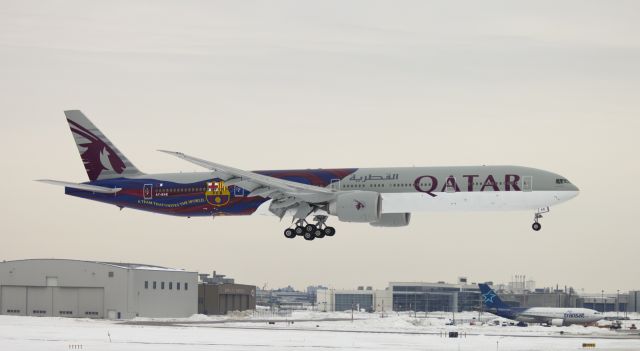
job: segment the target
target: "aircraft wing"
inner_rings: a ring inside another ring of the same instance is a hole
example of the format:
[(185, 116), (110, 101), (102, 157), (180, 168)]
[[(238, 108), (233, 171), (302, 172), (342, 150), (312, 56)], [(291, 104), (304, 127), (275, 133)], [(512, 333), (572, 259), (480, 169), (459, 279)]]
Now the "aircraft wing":
[(114, 194), (123, 189), (121, 188), (111, 188), (105, 187), (86, 184), (69, 182), (60, 181), (45, 179), (37, 180), (37, 181), (50, 184), (63, 186), (91, 192), (107, 194)]
[(337, 191), (332, 189), (311, 185), (299, 183), (264, 175), (231, 167), (194, 157), (178, 152), (163, 150), (158, 150), (185, 160), (200, 166), (217, 172), (219, 177), (225, 181), (226, 185), (237, 185), (251, 191), (249, 196), (258, 196), (269, 197), (277, 201), (273, 205), (276, 207), (285, 207), (301, 202), (316, 203), (325, 202), (335, 197)]
[(536, 321), (533, 323), (549, 323), (552, 318), (544, 316), (539, 315), (534, 313), (527, 313), (526, 311), (518, 314), (518, 317), (522, 317), (530, 319)]

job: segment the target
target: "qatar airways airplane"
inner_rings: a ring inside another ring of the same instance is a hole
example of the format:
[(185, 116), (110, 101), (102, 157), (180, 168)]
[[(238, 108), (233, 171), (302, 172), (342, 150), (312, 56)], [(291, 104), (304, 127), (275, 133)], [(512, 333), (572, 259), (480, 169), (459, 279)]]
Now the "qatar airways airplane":
[(550, 325), (559, 326), (576, 324), (589, 325), (603, 319), (603, 315), (599, 312), (595, 310), (583, 308), (564, 308), (544, 307), (514, 308), (510, 307), (503, 302), (493, 290), (486, 284), (479, 284), (484, 305), (488, 308), (488, 312), (490, 312), (501, 317), (513, 320), (531, 323), (544, 323)]
[(412, 212), (423, 211), (489, 211), (530, 210), (535, 212), (532, 228), (537, 231), (541, 229), (540, 218), (553, 206), (564, 202), (578, 195), (579, 189), (561, 175), (538, 169), (516, 166), (412, 167), (280, 170), (247, 171), (194, 157), (179, 152), (161, 151), (203, 167), (208, 171), (188, 173), (145, 174), (132, 164), (82, 112), (73, 109), (65, 114), (89, 178), (88, 182), (78, 183), (49, 180), (40, 181), (65, 186), (65, 194), (115, 205), (121, 209), (128, 208), (184, 217), (201, 216), (206, 217), (230, 215), (270, 214), (280, 217), (289, 216), (293, 218), (292, 225), (283, 232), (288, 239), (301, 235), (307, 240), (335, 235), (335, 229), (326, 223), (330, 216), (336, 216), (340, 221), (365, 223), (380, 227), (408, 226)]

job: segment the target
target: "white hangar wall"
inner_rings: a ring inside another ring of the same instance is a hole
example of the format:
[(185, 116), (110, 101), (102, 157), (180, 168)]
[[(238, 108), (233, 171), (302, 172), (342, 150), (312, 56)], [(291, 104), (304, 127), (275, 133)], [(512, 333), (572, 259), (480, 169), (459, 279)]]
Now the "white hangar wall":
[(77, 317), (124, 319), (139, 317), (187, 317), (197, 313), (197, 273), (163, 267), (138, 264), (100, 262), (58, 259), (31, 259), (27, 260), (6, 261), (0, 263), (0, 314), (17, 315)]

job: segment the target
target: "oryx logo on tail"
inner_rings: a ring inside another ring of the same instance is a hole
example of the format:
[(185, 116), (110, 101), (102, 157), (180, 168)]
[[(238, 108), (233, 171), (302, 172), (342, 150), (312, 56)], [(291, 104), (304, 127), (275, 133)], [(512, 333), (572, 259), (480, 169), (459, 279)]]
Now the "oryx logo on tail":
[(129, 176), (143, 175), (109, 140), (83, 113), (77, 110), (69, 110), (64, 112), (88, 176), (91, 181)]
[(77, 143), (86, 170), (90, 180), (97, 180), (103, 170), (108, 170), (119, 174), (123, 173), (126, 168), (125, 164), (118, 156), (114, 150), (94, 134), (74, 121), (68, 120), (72, 131), (77, 138), (79, 137), (86, 140), (81, 141)]

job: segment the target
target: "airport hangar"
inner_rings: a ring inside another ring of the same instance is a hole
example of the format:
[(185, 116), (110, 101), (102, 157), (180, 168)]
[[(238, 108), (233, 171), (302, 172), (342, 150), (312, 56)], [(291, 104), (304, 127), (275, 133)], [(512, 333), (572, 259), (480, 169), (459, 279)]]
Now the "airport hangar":
[(59, 259), (27, 259), (0, 262), (0, 314), (15, 315), (77, 317), (123, 319), (138, 317), (187, 317), (197, 313), (198, 273), (157, 266), (126, 263), (117, 263)]

